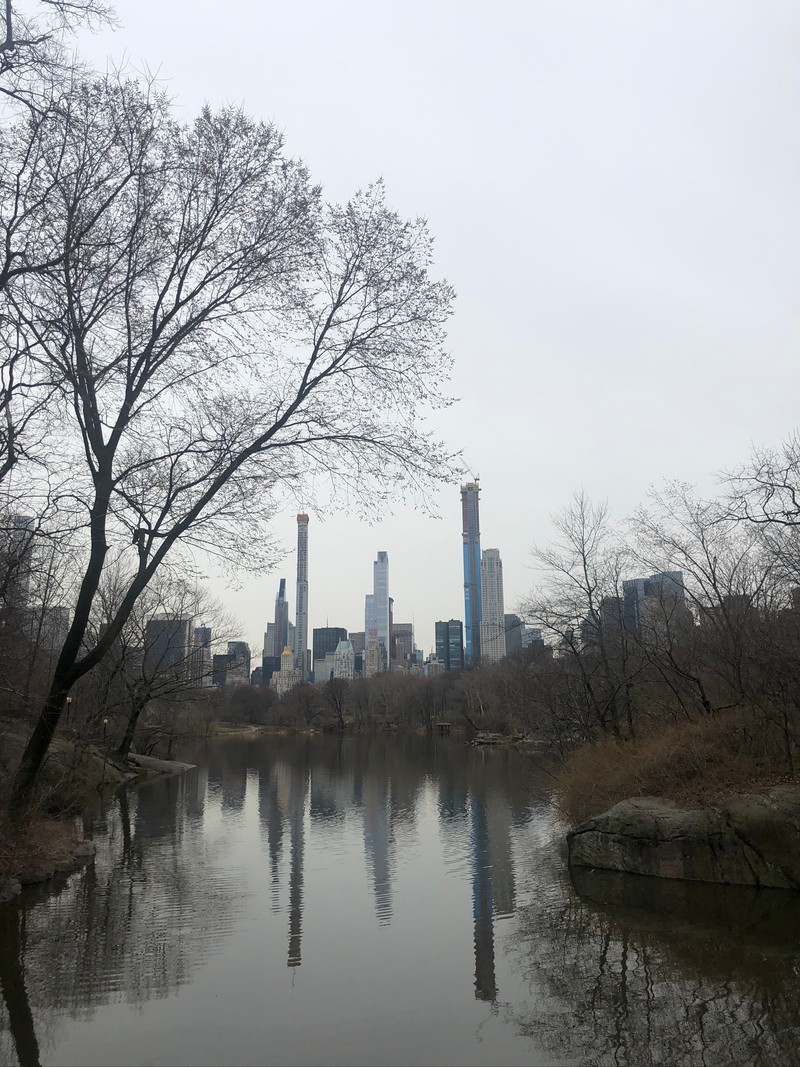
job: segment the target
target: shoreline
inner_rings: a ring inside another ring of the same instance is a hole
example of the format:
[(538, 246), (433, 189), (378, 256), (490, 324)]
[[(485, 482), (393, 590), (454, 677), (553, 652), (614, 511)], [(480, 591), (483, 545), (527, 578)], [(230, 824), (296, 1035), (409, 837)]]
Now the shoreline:
[[(84, 835), (78, 824), (81, 818), (79, 814), (67, 816), (33, 816), (25, 833), (17, 834), (4, 823), (0, 823), (0, 871), (0, 906), (14, 900), (26, 886), (44, 883), (61, 874), (69, 874), (92, 862), (96, 851), (92, 840)], [(197, 765), (179, 761), (157, 759), (132, 753), (125, 762), (128, 772), (106, 795), (112, 795), (122, 789), (155, 779), (185, 773)]]

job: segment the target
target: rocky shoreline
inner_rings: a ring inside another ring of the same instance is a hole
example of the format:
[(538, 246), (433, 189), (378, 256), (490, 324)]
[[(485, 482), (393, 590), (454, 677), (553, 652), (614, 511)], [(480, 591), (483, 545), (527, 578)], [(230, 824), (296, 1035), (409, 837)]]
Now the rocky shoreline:
[(570, 867), (618, 871), (661, 878), (763, 888), (800, 889), (800, 790), (792, 786), (778, 786), (761, 793), (736, 796), (696, 809), (680, 809), (670, 800), (654, 797), (629, 798), (570, 831), (567, 836)]

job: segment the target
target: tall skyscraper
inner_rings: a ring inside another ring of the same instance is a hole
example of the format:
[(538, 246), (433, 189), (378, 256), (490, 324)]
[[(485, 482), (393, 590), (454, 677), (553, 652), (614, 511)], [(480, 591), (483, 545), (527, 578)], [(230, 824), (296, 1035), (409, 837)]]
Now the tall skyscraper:
[(306, 513), (297, 514), (297, 575), (296, 610), (295, 663), (301, 673), (301, 677), (304, 681), (308, 674), (308, 657), (307, 653), (308, 639), (308, 531), (309, 517)]
[(279, 660), (288, 641), (288, 604), (286, 600), (286, 579), (281, 577), (275, 604), (273, 643), (273, 656)]
[(377, 640), (383, 650), (384, 662), (388, 665), (391, 649), (391, 638), (389, 592), (389, 569), (388, 552), (379, 551), (373, 565), (373, 593), (365, 596), (365, 641)]
[(461, 486), (465, 618), (466, 666), (478, 666), (481, 658), (480, 625), (482, 614), (480, 569), (481, 560), (479, 506), (479, 484), (477, 480)]
[(482, 614), (480, 626), (481, 663), (494, 663), (506, 657), (506, 648), (502, 563), (498, 549), (487, 549), (482, 553), (481, 564), (481, 594)]

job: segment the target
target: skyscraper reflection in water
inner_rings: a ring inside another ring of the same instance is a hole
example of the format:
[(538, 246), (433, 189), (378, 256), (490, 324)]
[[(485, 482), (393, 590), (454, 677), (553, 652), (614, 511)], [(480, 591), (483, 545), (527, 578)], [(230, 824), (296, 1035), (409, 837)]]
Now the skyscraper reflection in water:
[(308, 787), (308, 776), (305, 771), (295, 770), (290, 786), (288, 818), (290, 833), (289, 911), (289, 940), (287, 966), (296, 967), (301, 965), (302, 919), (304, 872), (304, 823), (306, 795)]
[[(366, 739), (361, 745), (341, 747), (335, 759), (315, 762), (313, 743), (301, 749), (295, 746), (288, 758), (277, 757), (261, 769), (259, 783), (259, 819), (266, 836), (273, 911), (288, 910), (288, 966), (301, 966), (305, 877), (307, 803), (313, 834), (334, 834), (357, 811), (360, 815), (364, 862), (379, 926), (388, 926), (392, 923), (395, 835), (400, 824), (412, 828), (425, 774), (403, 776), (387, 766), (385, 746)], [(498, 998), (495, 964), (495, 921), (514, 912), (515, 896), (512, 838), (513, 811), (504, 793), (492, 784), (497, 762), (477, 754), (468, 768), (462, 760), (454, 760), (453, 774), (445, 764), (438, 767), (438, 813), (444, 847), (457, 850), (470, 873), (472, 904), (476, 999), (493, 1002)], [(288, 881), (288, 900), (281, 901), (282, 869)], [(288, 845), (288, 868), (282, 868), (285, 841)], [(438, 758), (447, 764), (447, 748), (443, 748)]]
[(492, 869), (489, 852), (489, 830), (485, 804), (473, 791), (470, 808), (470, 830), (472, 873), (472, 889), (475, 965), (475, 995), (477, 999), (495, 1001), (497, 996), (495, 969), (493, 892)]
[(381, 926), (391, 923), (392, 910), (391, 887), (391, 870), (389, 854), (391, 832), (389, 798), (385, 784), (376, 777), (370, 775), (365, 778), (363, 797), (363, 830), (365, 854), (368, 865), (371, 869), (376, 915)]

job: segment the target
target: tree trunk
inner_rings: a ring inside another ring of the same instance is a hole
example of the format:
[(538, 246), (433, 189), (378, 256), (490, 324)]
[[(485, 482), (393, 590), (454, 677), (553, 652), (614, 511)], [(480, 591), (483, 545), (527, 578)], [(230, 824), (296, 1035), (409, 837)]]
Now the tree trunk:
[(133, 702), (123, 738), (117, 750), (118, 755), (124, 759), (128, 757), (131, 748), (139, 717), (147, 702), (148, 701), (139, 699)]
[(12, 811), (18, 814), (24, 812), (29, 804), (34, 784), (55, 732), (70, 688), (56, 675), (45, 703), (24, 751), (14, 780), (10, 802)]

